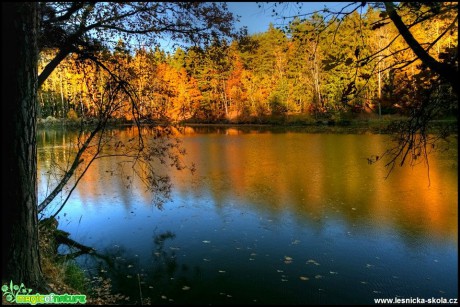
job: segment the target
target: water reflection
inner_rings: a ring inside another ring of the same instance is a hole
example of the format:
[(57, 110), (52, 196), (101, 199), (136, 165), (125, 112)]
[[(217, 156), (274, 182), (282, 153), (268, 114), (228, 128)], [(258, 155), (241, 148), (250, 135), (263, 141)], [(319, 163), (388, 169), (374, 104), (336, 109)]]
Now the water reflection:
[[(61, 217), (61, 225), (77, 239), (88, 245), (95, 245), (103, 249), (117, 245), (125, 247), (123, 254), (113, 256), (128, 260), (138, 271), (122, 271), (117, 277), (119, 287), (131, 293), (139, 293), (135, 282), (127, 275), (141, 274), (142, 279), (154, 302), (165, 303), (172, 297), (176, 302), (215, 303), (245, 302), (254, 303), (367, 303), (378, 294), (411, 296), (448, 294), (456, 297), (458, 281), (456, 276), (458, 251), (458, 169), (456, 144), (447, 152), (430, 156), (430, 182), (424, 165), (396, 169), (386, 181), (387, 170), (382, 163), (369, 165), (365, 158), (384, 151), (390, 139), (386, 135), (312, 134), (296, 130), (273, 133), (265, 128), (249, 127), (242, 129), (231, 128), (183, 127), (176, 131), (187, 151), (186, 163), (194, 162), (198, 168), (195, 174), (163, 168), (171, 177), (174, 189), (171, 201), (162, 212), (152, 207), (152, 194), (144, 189), (135, 188), (140, 182), (135, 178), (132, 186), (126, 185), (126, 176), (119, 176), (113, 171), (119, 161), (115, 159), (97, 161), (87, 173)], [(39, 168), (44, 175), (49, 167), (47, 159), (65, 160), (65, 151), (73, 134), (44, 131), (40, 137)], [(131, 138), (135, 132), (130, 128), (113, 131), (118, 138)], [(46, 175), (39, 180), (41, 190), (46, 189)]]
[[(232, 202), (252, 206), (260, 211), (269, 212), (275, 216), (286, 212), (318, 223), (330, 216), (339, 216), (349, 224), (372, 223), (377, 227), (397, 227), (404, 233), (414, 236), (428, 234), (439, 239), (457, 240), (458, 169), (455, 144), (451, 147), (448, 160), (442, 160), (437, 155), (430, 157), (430, 183), (426, 167), (422, 165), (397, 169), (386, 181), (387, 169), (381, 164), (367, 165), (365, 157), (385, 151), (389, 138), (384, 135), (350, 135), (288, 133), (272, 134), (267, 130), (205, 127), (194, 128), (184, 127), (176, 133), (189, 136), (182, 139), (187, 152), (186, 161), (196, 163), (199, 172), (193, 174), (158, 167), (163, 171), (170, 172), (175, 189), (183, 197), (209, 195), (218, 208)], [(89, 169), (81, 186), (76, 192), (76, 197), (82, 200), (83, 204), (102, 204), (110, 197), (121, 197), (120, 201), (128, 211), (133, 207), (133, 195), (142, 196), (145, 205), (152, 203), (152, 195), (145, 189), (132, 189), (143, 184), (127, 169), (119, 175), (117, 158), (96, 163)], [(52, 163), (64, 164), (69, 156), (68, 148), (75, 142), (76, 134), (42, 130), (39, 136), (40, 171), (49, 169)], [(137, 133), (135, 128), (126, 128), (115, 131), (121, 139), (131, 138)], [(40, 191), (47, 190), (47, 179), (40, 177)]]
[(372, 223), (376, 226), (401, 228), (402, 232), (417, 235), (429, 234), (439, 239), (457, 240), (457, 189), (458, 177), (455, 157), (447, 163), (432, 156), (430, 160), (430, 171), (431, 185), (429, 186), (426, 168), (421, 165), (411, 168), (396, 169), (392, 175), (385, 181), (387, 170), (382, 164), (368, 165), (364, 158), (376, 153), (383, 152), (388, 142), (388, 137), (381, 135), (333, 135), (289, 133), (280, 135), (260, 134), (250, 134), (237, 137), (207, 136), (197, 136), (186, 140), (190, 159), (197, 161), (198, 176), (192, 193), (187, 185), (193, 179), (185, 174), (176, 174), (174, 184), (184, 196), (191, 193), (211, 196), (215, 204), (219, 207), (238, 199), (237, 203), (253, 206), (262, 211), (269, 211), (275, 216), (289, 211), (295, 216), (304, 217), (313, 221), (319, 222), (330, 216), (339, 216), (349, 224)]

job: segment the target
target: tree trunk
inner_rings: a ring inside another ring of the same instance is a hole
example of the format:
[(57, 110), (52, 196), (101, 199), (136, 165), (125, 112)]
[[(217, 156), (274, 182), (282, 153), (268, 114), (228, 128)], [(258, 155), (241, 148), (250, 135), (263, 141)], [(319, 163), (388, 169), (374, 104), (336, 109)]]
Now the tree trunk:
[(3, 143), (6, 147), (3, 171), (2, 233), (3, 245), (2, 269), (5, 274), (1, 277), (18, 285), (22, 283), (35, 290), (43, 289), (44, 285), (40, 263), (38, 244), (37, 195), (37, 161), (36, 138), (37, 86), (37, 71), (38, 49), (37, 45), (39, 16), (39, 3), (8, 3), (2, 5), (2, 60), (3, 72), (2, 105), (3, 129), (2, 134), (6, 139)]

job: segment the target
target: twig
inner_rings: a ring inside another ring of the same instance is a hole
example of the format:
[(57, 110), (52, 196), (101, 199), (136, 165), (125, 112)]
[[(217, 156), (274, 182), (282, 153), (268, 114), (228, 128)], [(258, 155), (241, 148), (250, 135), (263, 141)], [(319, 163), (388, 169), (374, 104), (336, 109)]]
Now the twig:
[(140, 277), (139, 272), (137, 275), (138, 279), (139, 289), (141, 304), (142, 306), (143, 304), (142, 292), (141, 288)]

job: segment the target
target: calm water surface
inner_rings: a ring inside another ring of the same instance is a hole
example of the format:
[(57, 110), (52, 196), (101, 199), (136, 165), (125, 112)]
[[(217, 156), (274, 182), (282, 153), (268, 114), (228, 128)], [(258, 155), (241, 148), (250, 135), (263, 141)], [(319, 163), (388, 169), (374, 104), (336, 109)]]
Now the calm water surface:
[[(100, 274), (113, 278), (115, 289), (129, 296), (132, 303), (141, 303), (140, 290), (144, 299), (150, 297), (152, 303), (248, 304), (372, 304), (374, 298), (414, 297), (427, 298), (458, 298), (458, 157), (456, 140), (448, 152), (438, 153), (430, 157), (430, 182), (425, 165), (398, 168), (385, 180), (387, 170), (382, 163), (368, 165), (366, 157), (383, 152), (390, 140), (387, 135), (313, 134), (296, 131), (243, 130), (235, 129), (185, 128), (181, 137), (187, 152), (186, 161), (196, 162), (196, 174), (168, 170), (174, 186), (171, 200), (160, 210), (152, 205), (152, 194), (139, 185), (128, 187), (126, 179), (113, 173), (120, 158), (101, 160), (90, 169), (59, 216), (60, 228), (71, 233), (72, 238), (86, 245), (95, 246), (104, 257), (82, 256), (77, 259), (91, 276)], [(48, 171), (52, 160), (64, 161), (72, 134), (42, 130), (39, 134), (39, 190), (42, 198), (47, 188)], [(113, 130), (115, 137), (127, 138), (132, 136), (132, 129)]]

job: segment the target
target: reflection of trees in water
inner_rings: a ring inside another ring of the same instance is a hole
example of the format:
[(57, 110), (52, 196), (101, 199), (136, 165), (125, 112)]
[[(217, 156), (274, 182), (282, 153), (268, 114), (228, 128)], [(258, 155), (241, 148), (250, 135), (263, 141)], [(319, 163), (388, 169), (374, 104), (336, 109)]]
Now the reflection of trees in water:
[[(134, 255), (122, 246), (115, 245), (101, 252), (97, 252), (86, 256), (82, 262), (92, 280), (96, 277), (111, 278), (114, 289), (114, 292), (130, 297), (130, 303), (140, 304), (142, 295), (143, 302), (173, 302), (173, 297), (180, 291), (186, 291), (191, 283), (189, 275), (189, 266), (186, 264), (179, 264), (177, 260), (177, 252), (180, 248), (166, 247), (166, 242), (174, 240), (176, 235), (169, 231), (167, 231), (153, 236), (153, 245), (151, 257), (148, 261), (143, 261), (146, 265), (142, 263), (138, 255)], [(197, 267), (194, 272), (194, 275), (200, 275), (200, 269)]]
[(170, 239), (171, 240), (175, 239), (175, 234), (169, 231), (165, 232), (155, 236), (153, 241), (155, 248), (152, 254), (153, 263), (156, 263), (153, 267), (153, 277), (154, 281), (158, 281), (159, 279), (163, 279), (163, 277), (169, 278), (173, 278), (173, 277), (177, 269), (176, 252), (175, 248), (169, 251), (165, 251), (164, 245), (166, 240)]
[[(385, 181), (387, 170), (381, 165), (369, 165), (366, 160), (369, 154), (384, 151), (388, 137), (380, 135), (341, 135), (309, 134), (283, 130), (284, 134), (266, 133), (267, 128), (241, 128), (235, 137), (230, 131), (234, 128), (214, 127), (180, 127), (176, 132), (195, 136), (183, 139), (187, 152), (186, 160), (197, 163), (197, 174), (192, 176), (187, 172), (177, 172), (170, 169), (164, 171), (171, 176), (173, 187), (183, 198), (190, 196), (198, 199), (203, 196), (211, 196), (214, 204), (220, 211), (230, 204), (250, 204), (252, 209), (270, 216), (275, 221), (288, 212), (299, 218), (299, 222), (306, 220), (321, 228), (329, 217), (338, 217), (350, 226), (372, 223), (376, 226), (396, 227), (403, 236), (425, 236), (429, 233), (441, 238), (456, 238), (457, 218), (457, 194), (452, 187), (457, 187), (457, 175), (434, 156), (430, 164), (431, 187), (427, 188), (426, 170), (422, 166), (395, 170), (394, 174)], [(82, 182), (83, 188), (77, 192), (84, 204), (103, 203), (107, 201), (107, 195), (120, 197), (120, 201), (129, 211), (136, 201), (133, 192), (140, 196), (143, 204), (151, 204), (151, 193), (143, 189), (132, 189), (127, 178), (134, 179), (126, 172), (110, 172), (117, 167), (117, 160), (105, 160), (106, 164), (92, 167), (87, 174), (88, 181)], [(50, 133), (46, 140), (55, 145), (64, 145), (62, 134)], [(120, 129), (116, 132), (120, 138), (129, 138), (133, 133), (128, 129)], [(56, 155), (61, 155), (62, 147), (52, 148)], [(110, 186), (103, 183), (110, 179)]]
[[(119, 191), (126, 204), (130, 203), (126, 190), (135, 190), (142, 193), (143, 197), (151, 197), (147, 202), (161, 208), (165, 202), (170, 200), (171, 183), (169, 176), (169, 168), (180, 170), (188, 169), (193, 172), (195, 166), (183, 164), (182, 157), (185, 153), (180, 141), (176, 136), (177, 131), (171, 127), (149, 126), (129, 127), (103, 130), (98, 137), (93, 139), (93, 134), (83, 130), (77, 131), (40, 130), (38, 134), (39, 152), (39, 178), (40, 202), (37, 210), (44, 215), (54, 212), (54, 216), (58, 214), (75, 189), (83, 199), (86, 194), (95, 195), (106, 192), (106, 185), (101, 186), (101, 181), (108, 179), (116, 183), (118, 189), (112, 188), (111, 192), (117, 195)], [(93, 182), (82, 189), (79, 186), (84, 182)], [(143, 143), (135, 143), (143, 134)], [(80, 182), (84, 175), (86, 179)], [(56, 198), (60, 194), (61, 199)], [(46, 209), (47, 213), (41, 212)], [(48, 206), (52, 202), (52, 207)]]
[(383, 152), (390, 138), (384, 135), (362, 135), (310, 134), (293, 132), (282, 134), (267, 134), (231, 136), (207, 136), (191, 138), (185, 142), (189, 156), (197, 162), (197, 178), (201, 178), (193, 190), (189, 189), (187, 175), (181, 173), (172, 177), (174, 186), (184, 198), (190, 195), (198, 198), (209, 195), (217, 209), (226, 208), (228, 204), (247, 205), (276, 221), (287, 213), (302, 221), (321, 227), (331, 218), (338, 218), (346, 223), (348, 227), (372, 225), (376, 227), (396, 228), (402, 237), (434, 235), (438, 238), (457, 238), (457, 177), (456, 169), (443, 164), (442, 157), (430, 156), (430, 168), (431, 186), (429, 187), (425, 165), (395, 169), (391, 177), (386, 180), (387, 170), (383, 164), (368, 165), (366, 157), (375, 152)]

